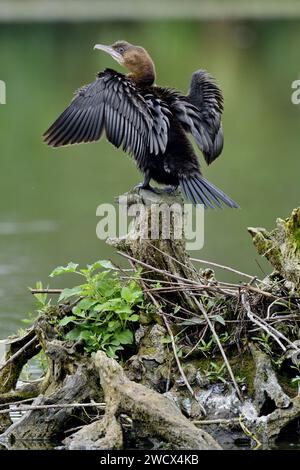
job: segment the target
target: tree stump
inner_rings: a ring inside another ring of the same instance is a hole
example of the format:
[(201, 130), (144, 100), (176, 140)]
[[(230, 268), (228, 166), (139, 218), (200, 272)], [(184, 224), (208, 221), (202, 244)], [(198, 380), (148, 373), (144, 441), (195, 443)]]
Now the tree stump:
[(291, 216), (285, 219), (276, 219), (277, 227), (269, 232), (263, 228), (247, 228), (252, 237), (254, 245), (260, 255), (266, 258), (285, 282), (289, 290), (293, 290), (300, 295), (300, 208), (293, 209)]
[[(118, 197), (118, 203), (124, 206), (129, 215), (134, 216), (128, 235), (118, 238), (108, 238), (107, 243), (122, 252), (138, 260), (137, 266), (144, 267), (143, 277), (156, 280), (162, 283), (173, 281), (175, 291), (177, 286), (179, 290), (165, 296), (172, 302), (192, 310), (199, 310), (187, 292), (179, 289), (183, 283), (188, 283), (192, 281), (200, 281), (200, 276), (191, 262), (186, 250), (186, 243), (184, 229), (184, 219), (185, 215), (184, 202), (180, 193), (171, 194), (155, 192), (143, 190), (134, 190)], [(147, 265), (154, 267), (157, 271), (147, 270)], [(174, 276), (170, 278), (170, 272)]]
[[(82, 341), (66, 341), (69, 325), (59, 322), (66, 315), (75, 314), (73, 309), (80, 297), (71, 303), (48, 308), (22, 337), (10, 340), (4, 364), (0, 370), (0, 413), (0, 442), (8, 448), (21, 448), (27, 440), (51, 439), (62, 442), (66, 449), (108, 449), (139, 448), (150, 437), (158, 448), (177, 449), (220, 449), (222, 444), (220, 423), (225, 423), (242, 436), (250, 430), (266, 446), (279, 435), (284, 426), (300, 417), (300, 390), (281, 383), (280, 370), (274, 367), (275, 357), (296, 370), (299, 359), (299, 252), (300, 209), (295, 209), (289, 219), (277, 221), (277, 228), (269, 233), (263, 229), (249, 229), (258, 251), (270, 260), (276, 272), (262, 281), (255, 279), (246, 284), (218, 283), (213, 273), (198, 272), (193, 266), (187, 253), (182, 220), (184, 205), (180, 195), (135, 190), (119, 197), (118, 201), (133, 218), (129, 231), (125, 236), (107, 240), (130, 261), (133, 272), (118, 270), (120, 286), (124, 276), (139, 282), (145, 292), (139, 308), (139, 326), (134, 329), (135, 343), (123, 351), (123, 367), (100, 351), (94, 351), (95, 357), (88, 354)], [(45, 352), (48, 370), (40, 382), (16, 388), (22, 367), (41, 350)], [(8, 413), (8, 405), (30, 398), (35, 399), (19, 422), (12, 423)], [(239, 388), (234, 381), (238, 376), (243, 385)], [(274, 282), (273, 275), (280, 277), (280, 282)], [(139, 266), (143, 269), (141, 274), (135, 272)], [(203, 420), (203, 407), (207, 415)], [(298, 380), (295, 371), (292, 379)], [(181, 342), (176, 338), (182, 333)]]

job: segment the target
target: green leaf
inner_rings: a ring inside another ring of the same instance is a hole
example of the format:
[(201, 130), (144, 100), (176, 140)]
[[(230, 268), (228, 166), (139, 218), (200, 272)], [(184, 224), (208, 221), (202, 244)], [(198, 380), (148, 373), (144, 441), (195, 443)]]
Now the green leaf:
[(119, 321), (117, 320), (113, 320), (108, 323), (108, 329), (114, 331), (118, 329), (121, 325)]
[(132, 309), (127, 305), (123, 305), (120, 307), (116, 307), (114, 311), (118, 314), (122, 314), (131, 315), (132, 311)]
[(131, 303), (135, 302), (137, 299), (141, 298), (142, 294), (141, 290), (135, 288), (133, 289), (127, 286), (122, 287), (121, 296), (126, 302)]
[(176, 348), (177, 352), (176, 350), (178, 358), (182, 357), (183, 353), (182, 348), (180, 347), (178, 347)]
[(110, 302), (108, 301), (103, 303), (102, 304), (98, 303), (94, 306), (93, 310), (100, 313), (101, 312), (110, 311), (112, 310), (112, 306)]
[(73, 306), (72, 313), (78, 317), (83, 318), (87, 317), (86, 316), (86, 312), (85, 311), (80, 309), (79, 307), (75, 306), (74, 308)]
[(121, 346), (115, 346), (109, 345), (106, 350), (106, 354), (110, 357), (113, 358), (117, 358), (116, 354), (115, 353), (120, 350), (121, 350), (125, 349)]
[(64, 273), (72, 273), (76, 272), (78, 265), (78, 264), (71, 262), (66, 266), (65, 267), (61, 266), (60, 266), (54, 269), (50, 275), (50, 277), (53, 277), (58, 276)]
[(97, 261), (91, 265), (88, 265), (88, 270), (91, 272), (101, 268), (108, 269), (116, 269), (114, 265), (108, 260), (100, 260), (98, 261)]
[(173, 341), (172, 340), (170, 336), (167, 336), (163, 338), (161, 342), (163, 344), (169, 344)]
[(178, 313), (181, 309), (181, 306), (180, 305), (176, 305), (174, 309), (174, 314)]
[(293, 383), (300, 382), (300, 376), (295, 376), (297, 377), (292, 378), (291, 382)]
[(75, 286), (77, 287), (69, 288), (65, 288), (61, 293), (59, 297), (58, 302), (60, 302), (74, 296), (80, 296), (82, 293), (82, 286)]
[(206, 306), (207, 310), (209, 310), (213, 307), (215, 306), (216, 302), (213, 300), (208, 300)]
[(227, 381), (224, 377), (220, 376), (218, 376), (218, 378), (222, 383), (226, 384), (227, 382)]
[(135, 322), (139, 320), (139, 316), (138, 314), (134, 314), (132, 315), (126, 319), (129, 321), (134, 322)]
[(84, 340), (87, 341), (91, 339), (95, 339), (95, 335), (91, 332), (93, 331), (86, 330), (82, 330), (79, 336), (79, 338)]
[(85, 298), (81, 300), (80, 301), (75, 307), (81, 310), (86, 311), (88, 310), (98, 302), (93, 299)]
[(64, 326), (77, 319), (76, 318), (75, 316), (68, 316), (66, 317), (65, 317), (59, 321), (59, 324), (60, 326)]
[(214, 320), (218, 322), (224, 326), (225, 326), (226, 323), (224, 319), (221, 315), (216, 315), (214, 318)]
[(115, 333), (114, 339), (115, 338), (121, 344), (132, 344), (133, 342), (133, 332), (127, 329)]
[(199, 317), (194, 316), (196, 317), (189, 318), (179, 323), (182, 325), (192, 325), (199, 324), (203, 323), (203, 319), (199, 318), (201, 317)]
[(78, 340), (82, 332), (81, 328), (79, 327), (75, 327), (75, 328), (68, 332), (66, 336), (66, 339), (69, 340), (74, 341)]
[[(40, 306), (45, 306), (47, 299), (47, 293), (35, 293), (34, 296), (37, 301), (42, 305)], [(41, 281), (37, 281), (36, 284), (36, 289), (41, 290), (43, 289), (43, 285)]]

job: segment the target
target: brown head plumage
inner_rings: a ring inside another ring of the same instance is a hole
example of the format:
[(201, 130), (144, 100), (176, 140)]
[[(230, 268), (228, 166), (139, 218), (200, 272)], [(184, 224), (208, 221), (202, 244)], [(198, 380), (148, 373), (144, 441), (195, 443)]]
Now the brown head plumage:
[(109, 46), (98, 44), (94, 46), (95, 49), (99, 49), (104, 51), (111, 55), (116, 61), (129, 70), (129, 77), (138, 84), (149, 85), (153, 85), (155, 78), (155, 66), (149, 54), (143, 47), (139, 46), (133, 45), (125, 41), (118, 41)]

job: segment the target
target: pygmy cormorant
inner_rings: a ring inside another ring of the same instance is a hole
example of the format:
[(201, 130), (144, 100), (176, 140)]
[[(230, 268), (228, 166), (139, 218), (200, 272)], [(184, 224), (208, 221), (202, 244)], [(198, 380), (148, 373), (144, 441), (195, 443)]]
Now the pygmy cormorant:
[(111, 69), (106, 69), (98, 74), (95, 81), (79, 89), (68, 107), (44, 134), (45, 141), (49, 146), (56, 147), (99, 140), (104, 130), (108, 140), (117, 148), (122, 147), (124, 151), (130, 153), (134, 158), (138, 167), (144, 175), (144, 181), (139, 187), (152, 189), (149, 184), (151, 179), (176, 188), (179, 184), (186, 197), (196, 204), (202, 204), (206, 207), (221, 207), (222, 203), (234, 208), (238, 206), (233, 200), (202, 176), (197, 156), (186, 134), (191, 133), (203, 154), (207, 164), (212, 163), (221, 153), (223, 146), (223, 133), (221, 119), (223, 108), (223, 94), (207, 71), (199, 70), (193, 73), (189, 93), (185, 96), (176, 90), (155, 85), (155, 69), (152, 59), (144, 48), (130, 44), (124, 41), (118, 41), (111, 46), (96, 44), (95, 48), (107, 52), (120, 64), (128, 69), (129, 73), (125, 75)]

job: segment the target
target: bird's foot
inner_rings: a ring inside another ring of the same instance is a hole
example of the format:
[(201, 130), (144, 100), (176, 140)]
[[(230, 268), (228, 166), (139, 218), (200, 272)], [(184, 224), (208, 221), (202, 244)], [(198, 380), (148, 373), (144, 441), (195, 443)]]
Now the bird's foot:
[(161, 189), (161, 192), (166, 193), (171, 195), (175, 194), (178, 188), (178, 186), (177, 186), (169, 185), (171, 186), (167, 186)]
[(150, 186), (150, 184), (146, 184), (142, 182), (143, 183), (140, 183), (133, 188), (135, 190), (140, 190), (142, 189), (150, 191), (154, 193), (159, 194), (160, 192), (161, 191), (157, 188), (153, 188), (155, 187)]

